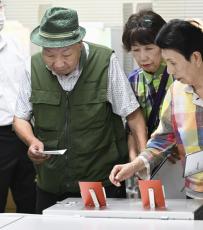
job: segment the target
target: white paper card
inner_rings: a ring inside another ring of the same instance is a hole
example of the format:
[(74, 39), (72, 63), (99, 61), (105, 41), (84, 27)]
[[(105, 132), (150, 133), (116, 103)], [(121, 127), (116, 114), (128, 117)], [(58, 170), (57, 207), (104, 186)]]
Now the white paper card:
[(93, 189), (89, 189), (90, 194), (92, 198), (93, 202), (95, 206), (96, 207), (100, 207), (100, 205), (95, 192)]
[(62, 150), (57, 150), (45, 151), (41, 152), (44, 154), (51, 155), (63, 155), (66, 151), (68, 149), (64, 149)]
[(197, 151), (199, 152), (192, 153), (186, 156), (185, 162), (184, 177), (185, 177), (201, 172), (203, 172), (203, 151)]
[(155, 191), (151, 188), (148, 189), (149, 197), (150, 208), (153, 209), (155, 208), (155, 203), (154, 192)]

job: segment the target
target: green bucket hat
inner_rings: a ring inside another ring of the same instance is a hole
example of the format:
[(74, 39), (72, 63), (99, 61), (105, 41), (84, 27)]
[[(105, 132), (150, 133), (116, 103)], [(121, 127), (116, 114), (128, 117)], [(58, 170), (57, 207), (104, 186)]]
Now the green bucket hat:
[(79, 25), (78, 20), (78, 16), (76, 11), (72, 9), (70, 9), (59, 7), (55, 7), (47, 9), (41, 21), (40, 25), (31, 32), (31, 34), (30, 38), (33, 43), (39, 46), (53, 48), (69, 46), (79, 42), (82, 40), (86, 33), (86, 29), (80, 26)]

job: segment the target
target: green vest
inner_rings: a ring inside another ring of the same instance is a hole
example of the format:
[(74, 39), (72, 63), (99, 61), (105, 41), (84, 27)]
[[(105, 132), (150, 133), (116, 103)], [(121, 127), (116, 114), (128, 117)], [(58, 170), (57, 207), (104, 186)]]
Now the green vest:
[(51, 158), (40, 165), (36, 165), (38, 186), (42, 189), (49, 192), (57, 194), (61, 194), (65, 192), (79, 192), (78, 181), (102, 181), (105, 187), (110, 185), (109, 176), (111, 170), (114, 165), (127, 162), (128, 157), (128, 153), (124, 130), (121, 118), (112, 112), (111, 104), (107, 100), (107, 91), (108, 69), (112, 51), (108, 48), (92, 44), (89, 44), (89, 55), (83, 66), (82, 72), (73, 90), (69, 92), (64, 91), (60, 85), (57, 79), (45, 66), (40, 52), (32, 57), (32, 62), (31, 83), (32, 91), (30, 100), (33, 104), (34, 126), (34, 133), (44, 144), (45, 150), (68, 149), (64, 155), (51, 156)]

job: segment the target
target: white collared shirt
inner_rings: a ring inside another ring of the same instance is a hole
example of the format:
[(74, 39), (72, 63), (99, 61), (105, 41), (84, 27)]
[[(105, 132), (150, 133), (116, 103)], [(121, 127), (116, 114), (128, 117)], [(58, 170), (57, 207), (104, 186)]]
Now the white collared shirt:
[[(134, 94), (126, 76), (119, 64), (119, 62), (114, 52), (111, 57), (108, 72), (108, 80), (107, 99), (111, 104), (114, 113), (122, 117), (126, 117), (133, 112), (140, 106)], [(30, 70), (28, 70), (26, 78), (22, 82), (22, 83), (17, 101), (15, 115), (19, 118), (27, 120), (30, 120), (32, 115), (32, 105), (29, 100), (31, 96), (31, 83)], [(79, 70), (79, 66), (77, 66), (75, 71), (74, 71), (67, 76), (58, 76), (52, 72), (57, 78), (60, 84), (65, 91), (71, 91), (74, 87), (80, 76), (82, 70)], [(87, 43), (83, 43), (86, 51), (87, 57), (89, 53), (89, 47)]]
[(0, 126), (4, 126), (12, 124), (15, 109), (16, 101), (19, 90), (20, 81), (24, 78), (26, 74), (25, 67), (25, 60), (24, 56), (23, 49), (21, 49), (19, 44), (13, 38), (4, 35), (0, 35)]

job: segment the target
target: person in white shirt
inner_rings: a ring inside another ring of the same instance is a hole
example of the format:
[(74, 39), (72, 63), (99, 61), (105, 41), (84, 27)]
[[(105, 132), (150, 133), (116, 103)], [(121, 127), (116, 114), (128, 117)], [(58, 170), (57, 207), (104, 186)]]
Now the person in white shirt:
[(35, 201), (36, 197), (35, 178), (35, 171), (32, 163), (27, 156), (27, 147), (16, 135), (12, 128), (13, 119), (16, 101), (19, 89), (20, 82), (25, 74), (25, 58), (21, 48), (17, 42), (12, 38), (1, 33), (5, 22), (4, 7), (3, 2), (0, 0), (0, 212), (4, 212), (9, 188), (10, 188), (16, 207), (16, 212), (23, 213), (35, 213)]

